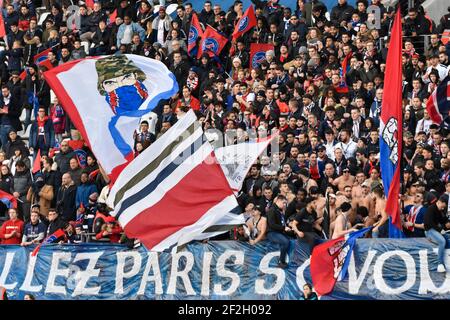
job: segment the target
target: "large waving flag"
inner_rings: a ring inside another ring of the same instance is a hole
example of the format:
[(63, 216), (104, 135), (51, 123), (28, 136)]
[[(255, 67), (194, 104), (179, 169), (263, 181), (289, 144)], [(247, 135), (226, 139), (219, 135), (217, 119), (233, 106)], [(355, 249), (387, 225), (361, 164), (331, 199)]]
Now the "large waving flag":
[(310, 267), (310, 271), (314, 288), (317, 293), (322, 296), (332, 292), (336, 282), (344, 280), (347, 274), (349, 264), (353, 248), (357, 239), (365, 235), (372, 227), (368, 227), (351, 233), (336, 239), (327, 241), (314, 247), (311, 257)]
[(250, 46), (250, 56), (251, 68), (255, 69), (259, 67), (262, 62), (265, 61), (265, 53), (270, 50), (274, 50), (274, 46), (271, 44), (255, 43), (251, 43)]
[(387, 198), (385, 211), (390, 216), (389, 223), (389, 236), (397, 238), (402, 237), (399, 201), (400, 186), (402, 144), (402, 30), (400, 9), (398, 9), (391, 32), (391, 38), (387, 57), (384, 84), (384, 92), (382, 100), (380, 128), (380, 158), (381, 172), (386, 198)]
[(188, 37), (188, 52), (189, 56), (196, 56), (198, 52), (197, 47), (197, 41), (199, 38), (203, 38), (203, 32), (202, 28), (200, 24), (196, 13), (193, 13)]
[(210, 57), (218, 56), (228, 41), (226, 37), (222, 35), (215, 29), (208, 25), (205, 30), (203, 34), (203, 38), (201, 39), (200, 46), (198, 53), (197, 58), (200, 58), (203, 52), (207, 52)]
[(0, 190), (0, 201), (3, 202), (8, 209), (13, 208), (17, 208), (17, 199), (12, 195), (4, 191)]
[(111, 189), (106, 203), (114, 210), (111, 214), (119, 220), (127, 236), (139, 239), (149, 250), (162, 251), (176, 245), (180, 246), (189, 242), (208, 228), (216, 224), (222, 216), (236, 208), (238, 204), (220, 166), (217, 162), (211, 145), (207, 141), (192, 109), (160, 138), (137, 157), (124, 169)]
[(136, 55), (112, 55), (72, 61), (57, 67), (44, 73), (44, 77), (58, 98), (61, 104), (108, 175), (114, 180), (120, 171), (133, 157), (133, 150), (134, 144), (133, 133), (138, 126), (141, 117), (148, 113), (163, 99), (168, 99), (178, 92), (178, 85), (174, 76), (163, 63), (156, 60)]
[(234, 31), (232, 35), (232, 40), (235, 40), (234, 41), (257, 25), (257, 20), (256, 18), (254, 9), (252, 5), (250, 5), (241, 18), (236, 24)]
[(432, 121), (439, 124), (443, 122), (445, 118), (449, 115), (450, 107), (450, 75), (448, 75), (439, 85), (434, 91), (427, 101), (426, 108), (430, 116)]
[(270, 143), (274, 136), (271, 137), (260, 142), (245, 142), (216, 149), (215, 154), (218, 162), (221, 166), (224, 173), (229, 183), (232, 190), (236, 193), (241, 189), (245, 178), (252, 165), (256, 162), (257, 158), (260, 156)]

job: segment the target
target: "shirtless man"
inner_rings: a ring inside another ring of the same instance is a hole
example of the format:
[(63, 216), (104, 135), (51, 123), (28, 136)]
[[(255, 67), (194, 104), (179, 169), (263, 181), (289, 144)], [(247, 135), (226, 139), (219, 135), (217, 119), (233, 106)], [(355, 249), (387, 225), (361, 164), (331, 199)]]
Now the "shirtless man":
[(365, 180), (365, 176), (363, 172), (358, 172), (356, 175), (356, 177), (354, 185), (352, 191), (352, 198), (358, 200), (362, 199), (363, 198), (362, 193), (362, 185)]
[(329, 211), (328, 212), (330, 219), (329, 234), (331, 235), (333, 234), (335, 221), (336, 220), (338, 207), (336, 205), (336, 195), (333, 193), (329, 193), (328, 196), (328, 205), (325, 209)]
[(332, 234), (332, 239), (336, 239), (357, 230), (356, 228), (352, 228), (349, 219), (350, 213), (351, 215), (352, 208), (351, 204), (348, 202), (344, 202), (339, 208), (339, 212), (340, 212), (335, 221), (333, 235)]
[(375, 215), (375, 208), (374, 204), (375, 204), (374, 200), (370, 193), (370, 184), (366, 179), (361, 186), (361, 197), (357, 202), (357, 207), (363, 207), (367, 208), (369, 214), (367, 219), (365, 223), (367, 227), (368, 226), (372, 225), (376, 222)]
[[(385, 224), (388, 223), (388, 214), (385, 212), (386, 200), (384, 197), (384, 193), (381, 187), (375, 187), (377, 188), (373, 189), (372, 193), (375, 199), (375, 214), (378, 220), (375, 224), (373, 224), (374, 228), (372, 230), (372, 237), (377, 239), (380, 235), (380, 229), (383, 225), (383, 229), (386, 228)], [(382, 232), (385, 233), (387, 232)]]
[(322, 196), (319, 192), (319, 191), (318, 187), (314, 186), (310, 188), (310, 195), (314, 200), (316, 208), (316, 211), (318, 218), (322, 218), (324, 213), (324, 211), (326, 204), (326, 198)]
[(344, 188), (347, 186), (353, 186), (355, 182), (355, 177), (350, 174), (350, 172), (349, 168), (344, 168), (343, 171), (343, 175), (337, 178), (333, 181), (333, 185), (337, 186), (339, 191), (344, 191)]
[(353, 187), (349, 185), (349, 186), (344, 187), (343, 192), (339, 191), (338, 190), (336, 202), (336, 206), (339, 207), (345, 202), (351, 203), (352, 207), (352, 208), (350, 216), (350, 221), (353, 222), (356, 216), (356, 209), (357, 205), (356, 201), (352, 197), (352, 191)]

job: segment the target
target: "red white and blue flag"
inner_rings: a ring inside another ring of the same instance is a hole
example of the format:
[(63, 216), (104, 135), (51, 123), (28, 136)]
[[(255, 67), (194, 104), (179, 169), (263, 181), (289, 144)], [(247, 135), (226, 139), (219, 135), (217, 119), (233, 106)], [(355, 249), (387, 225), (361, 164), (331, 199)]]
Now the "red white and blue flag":
[(107, 174), (114, 180), (126, 164), (133, 159), (134, 145), (133, 133), (139, 125), (141, 117), (147, 114), (163, 99), (168, 99), (178, 92), (178, 85), (174, 76), (162, 62), (142, 56), (128, 54), (124, 55), (103, 56), (72, 61), (57, 67), (44, 73), (45, 79), (58, 98), (65, 111), (73, 122)]
[(232, 40), (235, 40), (234, 41), (257, 25), (257, 20), (256, 18), (254, 9), (252, 5), (250, 5), (241, 18), (236, 24), (234, 31), (232, 35)]
[(442, 123), (449, 114), (450, 108), (450, 75), (448, 75), (438, 86), (434, 92), (432, 93), (427, 102), (426, 107), (432, 121), (439, 124)]
[(39, 53), (34, 56), (34, 63), (39, 66), (45, 66), (49, 70), (53, 68), (53, 66), (49, 59), (48, 58), (48, 53), (52, 51), (53, 48), (49, 48)]
[(251, 67), (254, 69), (259, 67), (262, 62), (266, 60), (265, 55), (266, 52), (270, 50), (274, 50), (274, 46), (271, 44), (251, 43), (250, 48), (250, 55)]
[(381, 172), (386, 198), (387, 198), (385, 211), (390, 216), (389, 223), (389, 236), (395, 238), (402, 237), (402, 228), (400, 214), (399, 198), (400, 190), (402, 143), (402, 81), (402, 30), (400, 9), (398, 9), (391, 32), (391, 38), (387, 57), (384, 84), (384, 92), (382, 100), (380, 127), (380, 160)]
[(0, 201), (3, 202), (8, 209), (13, 208), (17, 208), (17, 199), (12, 195), (4, 191), (0, 190)]
[[(206, 139), (192, 109), (162, 136), (129, 164), (122, 172), (111, 189), (106, 204), (113, 209), (111, 213), (120, 223), (128, 237), (139, 239), (151, 251), (163, 251), (173, 246), (180, 246), (200, 237), (208, 238), (210, 232), (203, 233), (222, 220), (223, 216), (237, 208), (238, 204), (225, 175), (217, 161), (212, 147)], [(235, 223), (230, 224), (242, 224), (245, 220), (240, 216), (236, 215)]]
[(54, 243), (58, 239), (66, 235), (63, 229), (58, 229), (52, 234), (48, 236), (44, 239), (42, 243), (41, 243), (33, 250), (31, 255), (35, 257), (38, 253), (42, 245)]
[(189, 56), (196, 56), (198, 52), (198, 47), (197, 43), (199, 38), (203, 38), (203, 31), (199, 21), (196, 13), (193, 13), (188, 37), (188, 52)]
[(341, 281), (345, 279), (350, 261), (352, 251), (357, 239), (365, 235), (372, 227), (368, 227), (351, 233), (336, 239), (327, 241), (314, 247), (311, 257), (310, 271), (314, 288), (318, 295), (322, 296), (331, 293), (337, 281)]
[(211, 57), (215, 56), (219, 56), (220, 53), (225, 46), (228, 41), (226, 37), (210, 26), (208, 25), (205, 30), (203, 34), (203, 38), (202, 38), (200, 43), (200, 47), (198, 51), (197, 58), (199, 59), (205, 51)]

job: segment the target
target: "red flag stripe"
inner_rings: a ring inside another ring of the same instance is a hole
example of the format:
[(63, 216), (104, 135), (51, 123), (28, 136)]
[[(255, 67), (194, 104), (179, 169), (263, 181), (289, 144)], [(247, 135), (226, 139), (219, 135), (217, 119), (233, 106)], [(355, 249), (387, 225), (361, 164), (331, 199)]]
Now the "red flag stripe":
[(34, 174), (39, 171), (41, 170), (41, 158), (40, 149), (39, 149), (34, 162), (33, 165), (32, 173)]
[[(228, 196), (233, 194), (224, 175), (218, 164), (213, 159), (211, 154), (201, 163), (190, 172), (177, 184), (168, 192), (164, 196), (158, 203), (151, 207), (144, 210), (130, 221), (124, 228), (127, 236), (139, 238), (146, 247), (150, 249), (168, 237), (186, 226), (194, 224), (198, 220), (210, 209), (219, 203)], [(203, 182), (208, 180), (208, 186)]]

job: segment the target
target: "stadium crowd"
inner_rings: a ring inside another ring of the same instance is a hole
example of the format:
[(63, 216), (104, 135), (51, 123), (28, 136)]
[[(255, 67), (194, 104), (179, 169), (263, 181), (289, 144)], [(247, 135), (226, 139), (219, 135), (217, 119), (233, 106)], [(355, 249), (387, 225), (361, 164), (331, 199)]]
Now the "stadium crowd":
[[(214, 147), (240, 143), (278, 131), (278, 151), (263, 156), (252, 167), (237, 198), (248, 223), (218, 237), (256, 243), (267, 239), (281, 246), (280, 266), (285, 267), (285, 257), (291, 239), (298, 238), (312, 246), (320, 239), (336, 238), (365, 226), (374, 226), (368, 237), (388, 237), (388, 226), (384, 192), (380, 173), (379, 122), (390, 30), (396, 9), (382, 5), (381, 0), (357, 0), (354, 7), (341, 0), (330, 11), (319, 0), (298, 0), (295, 7), (286, 7), (277, 0), (252, 0), (258, 22), (254, 28), (233, 42), (229, 41), (218, 57), (205, 53), (198, 59), (188, 54), (187, 48), (193, 5), (187, 2), (178, 6), (171, 16), (162, 5), (155, 11), (153, 1), (101, 0), (89, 5), (79, 3), (80, 25), (72, 25), (68, 23), (70, 1), (43, 0), (44, 10), (38, 11), (38, 1), (4, 1), (2, 9), (7, 36), (0, 57), (1, 94), (0, 99), (0, 189), (14, 196), (18, 202), (17, 210), (0, 203), (4, 223), (0, 231), (1, 244), (36, 244), (59, 229), (66, 230), (57, 242), (79, 243), (85, 241), (132, 243), (132, 239), (126, 239), (120, 226), (109, 214), (105, 203), (108, 192), (108, 180), (101, 174), (96, 160), (42, 76), (49, 66), (35, 64), (33, 57), (51, 47), (47, 58), (53, 67), (88, 56), (127, 53), (142, 55), (162, 61), (175, 75), (180, 89), (177, 95), (160, 103), (153, 117), (143, 121), (135, 134), (135, 153), (136, 157), (172, 126), (182, 114), (193, 108)], [(429, 19), (418, 1), (415, 8), (402, 7), (403, 23), (403, 124), (402, 187), (403, 231), (409, 237), (427, 237), (444, 248), (447, 236), (440, 231), (450, 229), (447, 216), (448, 196), (450, 192), (450, 123), (433, 124), (424, 106), (436, 86), (449, 74), (450, 41), (443, 45), (443, 31), (450, 28), (450, 13), (443, 16), (438, 26)], [(246, 8), (238, 0), (229, 8), (222, 8), (220, 2), (205, 1), (203, 10), (196, 12), (203, 27), (209, 25), (229, 39)], [(268, 43), (274, 46), (256, 69), (250, 60), (249, 43)], [(378, 6), (382, 15), (378, 29), (366, 12), (369, 5)], [(34, 174), (33, 164), (38, 152), (43, 161)], [(43, 13), (49, 14), (38, 24)]]

